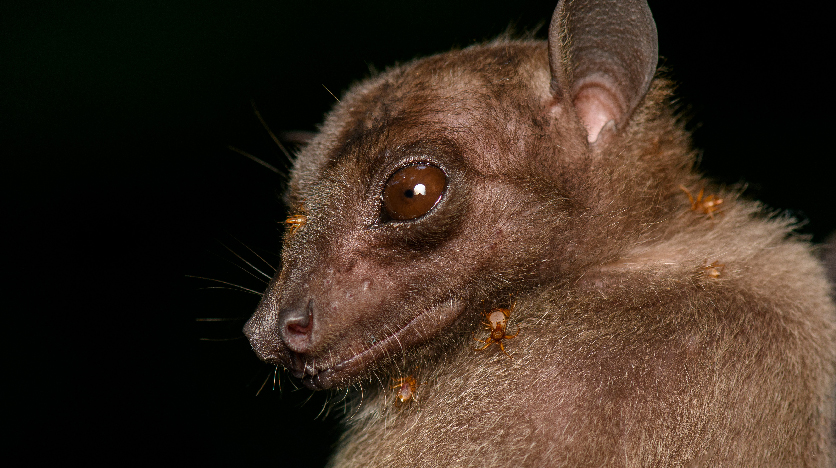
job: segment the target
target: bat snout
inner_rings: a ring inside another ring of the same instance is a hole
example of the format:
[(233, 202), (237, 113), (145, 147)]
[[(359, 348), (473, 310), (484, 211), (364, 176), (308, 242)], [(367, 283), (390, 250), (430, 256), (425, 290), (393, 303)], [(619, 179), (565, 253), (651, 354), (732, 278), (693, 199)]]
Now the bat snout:
[(246, 324), (243, 331), (249, 340), (251, 345), (260, 358), (266, 362), (292, 367), (292, 355), (304, 355), (310, 353), (313, 346), (315, 318), (313, 299), (304, 296), (282, 302), (282, 295), (279, 282), (275, 279), (263, 296), (255, 313)]

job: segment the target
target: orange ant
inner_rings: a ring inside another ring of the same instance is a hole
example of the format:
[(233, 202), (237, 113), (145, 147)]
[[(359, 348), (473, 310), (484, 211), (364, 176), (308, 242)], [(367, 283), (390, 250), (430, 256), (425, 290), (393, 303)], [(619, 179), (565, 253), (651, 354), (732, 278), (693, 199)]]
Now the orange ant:
[(700, 191), (695, 199), (687, 189), (682, 185), (678, 186), (688, 197), (691, 204), (691, 210), (695, 211), (699, 211), (709, 216), (709, 218), (713, 219), (713, 213), (719, 209), (719, 205), (723, 204), (723, 199), (719, 198), (715, 198), (713, 194), (703, 198), (704, 192), (704, 188), (700, 190)]
[[(287, 224), (290, 226), (290, 235), (294, 235), (297, 230), (305, 225), (307, 221), (307, 216), (304, 214), (296, 214), (288, 217), (285, 222)], [(299, 203), (299, 211), (304, 213), (305, 211), (304, 203)]]
[(516, 337), (519, 333), (519, 327), (515, 335), (506, 335), (507, 321), (515, 307), (513, 303), (510, 309), (500, 308), (495, 308), (483, 314), (487, 322), (481, 322), (485, 329), (489, 330), (490, 334), (486, 339), (482, 340), (474, 340), (486, 344), (482, 348), (476, 349), (481, 351), (487, 348), (492, 344), (496, 343), (505, 354), (510, 357), (504, 348), (503, 340)]
[(397, 389), (396, 396), (395, 406), (400, 406), (410, 401), (414, 398), (418, 385), (417, 381), (410, 375), (408, 376), (397, 379), (393, 379), (393, 385), (389, 388), (393, 389)]
[(296, 230), (297, 230), (305, 225), (307, 220), (307, 216), (303, 214), (293, 215), (287, 218), (285, 222), (286, 224), (290, 225), (290, 233), (291, 235), (295, 234)]
[[(703, 267), (703, 275), (713, 278), (717, 278), (721, 276), (723, 272), (725, 265), (716, 261)], [(706, 262), (707, 265), (707, 259)]]

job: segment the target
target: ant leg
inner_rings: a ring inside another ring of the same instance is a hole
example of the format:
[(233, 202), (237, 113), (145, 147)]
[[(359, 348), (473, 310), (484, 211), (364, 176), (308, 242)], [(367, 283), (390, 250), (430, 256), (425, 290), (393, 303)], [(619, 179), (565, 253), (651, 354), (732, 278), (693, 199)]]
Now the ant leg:
[(679, 188), (687, 195), (692, 206), (694, 205), (694, 200), (690, 192), (682, 185), (680, 185)]
[(509, 358), (513, 359), (507, 352), (504, 348), (504, 346), (502, 342), (500, 340), (499, 344), (501, 349)]
[(483, 343), (487, 343), (482, 348), (478, 348), (474, 349), (480, 351), (485, 349), (491, 345), (492, 343), (491, 341), (487, 340), (475, 340)]
[(517, 332), (513, 335), (507, 336), (507, 335), (502, 338), (506, 339), (513, 338), (515, 337), (519, 334), (520, 330), (519, 326)]

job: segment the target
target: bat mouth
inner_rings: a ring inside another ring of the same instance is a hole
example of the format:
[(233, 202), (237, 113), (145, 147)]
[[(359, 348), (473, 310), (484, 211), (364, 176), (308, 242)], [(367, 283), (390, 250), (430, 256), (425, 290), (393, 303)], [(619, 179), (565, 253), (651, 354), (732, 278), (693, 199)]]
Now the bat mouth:
[(346, 387), (350, 385), (382, 356), (388, 359), (393, 357), (410, 347), (429, 340), (434, 335), (433, 331), (446, 327), (452, 323), (460, 314), (464, 308), (464, 303), (451, 298), (444, 302), (428, 309), (418, 315), (396, 332), (373, 344), (366, 349), (340, 362), (324, 369), (318, 369), (311, 363), (304, 362), (299, 354), (293, 356), (293, 369), (300, 369), (293, 372), (294, 377), (301, 378), (304, 385), (313, 390), (320, 390), (336, 387)]

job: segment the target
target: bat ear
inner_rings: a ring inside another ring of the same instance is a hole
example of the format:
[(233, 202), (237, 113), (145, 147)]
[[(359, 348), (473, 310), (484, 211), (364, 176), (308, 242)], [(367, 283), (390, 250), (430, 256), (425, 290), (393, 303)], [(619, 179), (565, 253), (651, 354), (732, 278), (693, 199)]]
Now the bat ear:
[(553, 15), (549, 30), (549, 54), (551, 74), (551, 91), (557, 105), (571, 102), (576, 113), (587, 129), (589, 143), (602, 140), (599, 136), (621, 128), (646, 93), (655, 72), (658, 59), (658, 43), (656, 27), (646, 0), (560, 0)]

